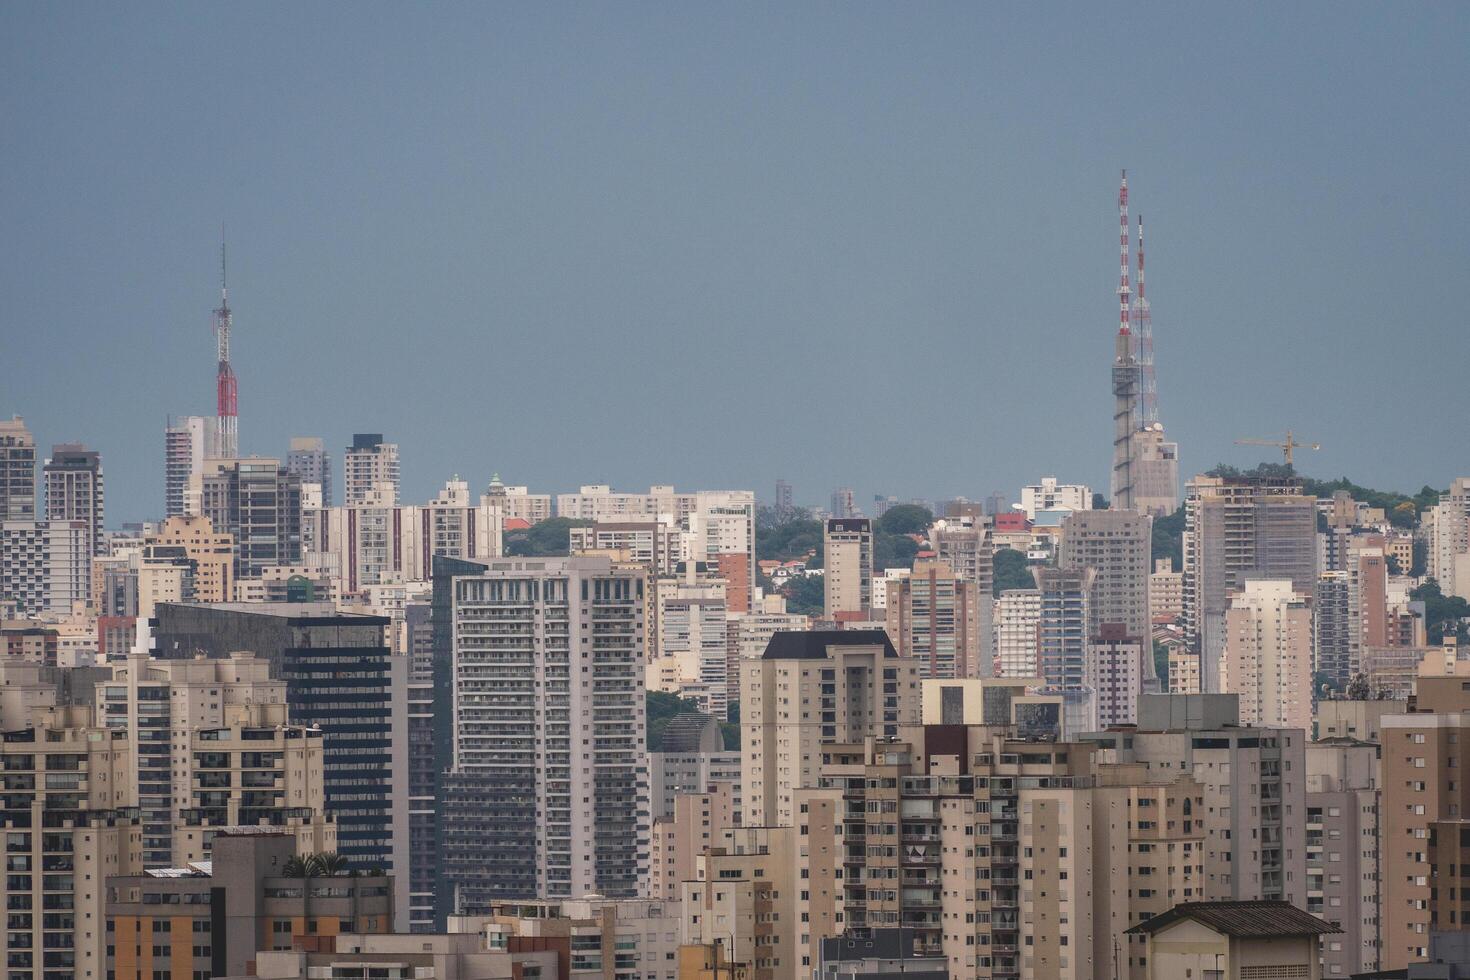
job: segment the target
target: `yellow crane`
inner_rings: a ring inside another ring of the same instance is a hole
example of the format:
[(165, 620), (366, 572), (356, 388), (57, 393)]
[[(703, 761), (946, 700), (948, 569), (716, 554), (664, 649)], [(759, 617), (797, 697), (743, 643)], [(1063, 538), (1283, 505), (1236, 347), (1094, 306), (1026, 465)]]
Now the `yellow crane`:
[(1285, 434), (1285, 440), (1273, 440), (1249, 438), (1238, 439), (1234, 442), (1239, 445), (1273, 446), (1283, 450), (1286, 466), (1294, 466), (1294, 449), (1305, 448), (1312, 450), (1320, 450), (1320, 443), (1307, 443), (1296, 441), (1292, 430), (1288, 429)]

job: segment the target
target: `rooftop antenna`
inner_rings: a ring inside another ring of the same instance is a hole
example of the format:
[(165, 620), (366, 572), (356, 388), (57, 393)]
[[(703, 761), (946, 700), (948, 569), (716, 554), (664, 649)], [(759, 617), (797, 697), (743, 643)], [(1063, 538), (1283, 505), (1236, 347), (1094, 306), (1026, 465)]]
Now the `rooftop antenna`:
[(1136, 356), (1139, 372), (1140, 428), (1146, 428), (1158, 421), (1158, 414), (1150, 306), (1145, 291), (1144, 219), (1140, 213), (1137, 220), (1138, 235), (1137, 274), (1138, 289), (1134, 315)]

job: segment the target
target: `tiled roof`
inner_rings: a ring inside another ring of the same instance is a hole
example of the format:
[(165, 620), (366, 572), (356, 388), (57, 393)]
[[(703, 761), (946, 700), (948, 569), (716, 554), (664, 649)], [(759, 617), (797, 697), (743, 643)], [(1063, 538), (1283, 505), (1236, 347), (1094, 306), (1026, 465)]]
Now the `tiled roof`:
[(1341, 929), (1285, 901), (1263, 901), (1254, 901), (1183, 903), (1128, 930), (1129, 933), (1156, 933), (1176, 922), (1188, 919), (1198, 922), (1226, 935), (1241, 938), (1271, 938), (1340, 933)]

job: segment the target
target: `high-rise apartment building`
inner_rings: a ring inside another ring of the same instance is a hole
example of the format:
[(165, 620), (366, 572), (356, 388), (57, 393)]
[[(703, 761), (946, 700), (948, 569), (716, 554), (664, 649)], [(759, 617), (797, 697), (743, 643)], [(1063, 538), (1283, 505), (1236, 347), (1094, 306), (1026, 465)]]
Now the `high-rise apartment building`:
[(573, 897), (593, 892), (610, 897), (635, 895), (647, 868), (650, 811), (645, 750), (645, 572), (601, 557), (558, 559), (504, 559), (460, 565), (446, 582), (452, 589), (447, 612), (452, 623), (453, 757), (441, 802), (442, 909), (474, 910), (504, 898)]
[(1198, 476), (1186, 487), (1186, 519), (1183, 541), (1184, 630), (1190, 649), (1201, 654), (1201, 672), (1206, 691), (1218, 690), (1219, 662), (1225, 643), (1225, 615), (1233, 595), (1244, 587), (1248, 578), (1289, 579), (1295, 591), (1310, 594), (1316, 580), (1316, 499), (1303, 495), (1299, 482)]
[(1253, 726), (1312, 729), (1312, 617), (1309, 594), (1295, 591), (1288, 580), (1249, 580), (1242, 591), (1235, 595), (1226, 614), (1227, 639), (1220, 665), (1219, 692), (1238, 694), (1241, 723)]
[(1085, 687), (1091, 691), (1095, 700), (1098, 727), (1136, 724), (1138, 700), (1143, 690), (1145, 657), (1151, 658), (1151, 651), (1146, 655), (1143, 638), (1129, 635), (1121, 623), (1103, 623), (1098, 633), (1088, 639), (1083, 680)]
[(591, 525), (573, 527), (568, 530), (571, 554), (594, 552), (619, 552), (628, 560), (644, 565), (651, 577), (674, 575), (681, 560), (681, 531), (671, 520), (655, 520), (599, 521)]
[(720, 579), (687, 575), (654, 580), (657, 649), (648, 661), (646, 679), (648, 688), (679, 694), (696, 702), (701, 711), (723, 721), (727, 716), (729, 697), (726, 584)]
[(982, 623), (981, 610), (992, 608), (993, 600), (988, 593), (981, 596), (973, 581), (956, 573), (946, 561), (922, 559), (915, 561), (911, 575), (898, 580), (890, 587), (886, 609), (887, 633), (902, 657), (915, 659), (921, 678), (991, 677), (993, 666), (987, 654), (988, 624)]
[(1429, 529), (1428, 574), (1435, 578), (1444, 594), (1470, 598), (1470, 477), (1459, 477), (1452, 482), (1448, 491), (1441, 495), (1439, 502), (1426, 512), (1426, 523)]
[(187, 565), (192, 581), (192, 593), (189, 598), (201, 602), (228, 602), (234, 598), (234, 565), (235, 543), (231, 535), (215, 531), (210, 519), (201, 515), (171, 517), (165, 520), (156, 533), (146, 536), (140, 558), (141, 566), (157, 561), (180, 559)]
[(131, 654), (113, 667), (111, 679), (96, 686), (98, 723), (132, 738), (143, 839), (142, 859), (146, 867), (173, 867), (208, 859), (212, 840), (220, 827), (263, 824), (292, 829), (304, 852), (336, 851), (335, 829), (324, 818), (322, 732), (287, 724), (286, 682), (270, 678), (269, 664), (246, 652), (224, 659), (152, 660), (145, 654)]
[(141, 843), (132, 796), (131, 745), (126, 735), (95, 726), (91, 707), (63, 707), (37, 710), (27, 726), (6, 732), (0, 748), (6, 791), (0, 795), (0, 818), (6, 826), (7, 873), (0, 884), (0, 896), (7, 910), (7, 976), (13, 980), (80, 980), (105, 977), (107, 880), (111, 876), (138, 873), (141, 869)]
[(320, 507), (327, 508), (334, 506), (333, 483), (333, 465), (331, 455), (325, 448), (324, 440), (318, 437), (293, 437), (290, 441), (286, 464), (287, 471), (296, 475), (302, 484), (315, 484), (320, 487)]
[[(1151, 626), (1148, 596), (1152, 518), (1135, 512), (1115, 509), (1073, 511), (1062, 521), (1062, 536), (1058, 557), (1058, 567), (1075, 570), (1090, 568), (1095, 572), (1089, 604), (1089, 636), (1100, 636), (1103, 623), (1121, 624), (1127, 636), (1142, 638), (1150, 635)], [(1154, 676), (1150, 667), (1145, 676)]]
[(34, 439), (21, 417), (15, 415), (9, 420), (0, 420), (0, 521), (29, 521), (36, 519), (36, 455)]
[(1306, 809), (1307, 910), (1343, 930), (1322, 946), (1323, 977), (1343, 977), (1376, 969), (1379, 965), (1380, 895), (1380, 837), (1381, 789), (1378, 779), (1380, 745), (1350, 738), (1335, 738), (1306, 744)]
[(1194, 811), (1203, 815), (1205, 827), (1203, 897), (1209, 900), (1284, 900), (1305, 907), (1307, 889), (1305, 839), (1306, 732), (1295, 729), (1241, 727), (1234, 695), (1142, 695), (1137, 729), (1081, 735), (1104, 750), (1103, 762), (1144, 763), (1152, 772), (1190, 772), (1204, 789)]
[(1004, 590), (995, 602), (995, 639), (997, 677), (1034, 677), (1038, 675), (1038, 656), (1040, 641), (1041, 593), (1034, 589)]
[[(45, 511), (46, 520), (52, 522), (80, 522), (86, 530), (88, 555), (105, 554), (103, 530), (104, 522), (104, 487), (100, 455), (78, 444), (62, 444), (53, 447), (51, 457), (46, 460), (43, 470)], [(90, 582), (90, 568), (85, 578)]]
[(897, 735), (899, 725), (917, 724), (921, 708), (917, 662), (900, 656), (883, 631), (855, 630), (775, 633), (761, 658), (742, 661), (741, 719), (745, 826), (791, 826), (796, 823), (795, 790), (815, 784), (824, 745), (838, 742), (861, 742), (865, 737)]
[(824, 547), (824, 615), (831, 620), (844, 613), (866, 615), (871, 611), (874, 567), (872, 524), (868, 518), (829, 518), (825, 524)]
[(393, 507), (398, 501), (400, 484), (399, 447), (395, 444), (384, 443), (382, 433), (354, 434), (352, 442), (344, 451), (344, 504), (349, 506), (367, 503)]
[(12, 603), (21, 615), (69, 614), (76, 603), (87, 603), (92, 597), (91, 582), (93, 527), (82, 521), (26, 521), (5, 521), (0, 526), (0, 596)]
[(1046, 510), (1068, 510), (1075, 511), (1092, 509), (1092, 491), (1087, 485), (1059, 484), (1056, 477), (1045, 477), (1037, 484), (1025, 486), (1021, 489), (1020, 509), (1024, 512), (1028, 520), (1034, 521), (1038, 512)]
[(289, 724), (321, 730), (323, 742), (322, 771), (327, 815), (336, 823), (338, 850), (355, 868), (391, 871), (400, 894), (394, 908), (407, 911), (407, 732), (406, 657), (393, 655), (384, 638), (389, 619), (338, 611), (331, 602), (260, 603), (159, 604), (155, 611), (151, 652), (158, 659), (191, 660), (197, 656), (228, 660), (236, 651), (247, 650), (268, 663), (271, 677), (285, 682)]
[(1430, 933), (1463, 929), (1470, 915), (1470, 893), (1460, 884), (1470, 832), (1464, 820), (1470, 812), (1470, 787), (1464, 777), (1465, 746), (1470, 744), (1470, 674), (1442, 672), (1420, 674), (1406, 713), (1382, 716), (1381, 902), (1381, 968), (1401, 969), (1427, 958)]
[(165, 431), (165, 518), (188, 513), (190, 479), (202, 473), (204, 460), (212, 454), (211, 438), (216, 420), (200, 416), (169, 416)]
[(973, 584), (978, 603), (980, 646), (976, 661), (979, 666), (978, 676), (990, 676), (994, 671), (994, 606), (992, 601), (994, 586), (994, 571), (993, 520), (983, 515), (965, 514), (936, 521), (929, 531), (930, 545), (938, 559), (947, 562), (956, 573)]
[(198, 481), (201, 514), (209, 519), (215, 532), (231, 535), (235, 543), (234, 575), (236, 579), (259, 578), (265, 568), (278, 565), (298, 565), (302, 557), (301, 516), (301, 481), (274, 459), (252, 457), (247, 459), (207, 459)]
[(1092, 568), (1070, 569), (1039, 567), (1034, 570), (1039, 596), (1037, 666), (1036, 675), (1043, 679), (1047, 687), (1059, 690), (1085, 690), (1086, 653), (1091, 621), (1090, 606), (1096, 574)]
[(534, 525), (553, 517), (553, 500), (550, 494), (531, 494), (527, 486), (507, 486), (500, 479), (499, 474), (494, 474), (484, 496), (501, 514), (504, 520), (518, 519), (526, 521), (528, 525)]

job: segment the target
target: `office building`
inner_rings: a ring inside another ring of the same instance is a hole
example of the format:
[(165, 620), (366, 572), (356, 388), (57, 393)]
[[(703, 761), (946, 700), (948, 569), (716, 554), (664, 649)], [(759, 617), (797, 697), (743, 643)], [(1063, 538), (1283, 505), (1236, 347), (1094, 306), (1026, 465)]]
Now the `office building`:
[(268, 827), (225, 828), (216, 838), (214, 860), (140, 873), (132, 870), (108, 873), (105, 911), (94, 920), (107, 936), (105, 972), (91, 974), (119, 980), (159, 980), (163, 977), (287, 976), (306, 977), (307, 972), (275, 974), (257, 968), (271, 952), (307, 948), (331, 949), (337, 937), (389, 933), (394, 917), (392, 879), (380, 872), (350, 875), (343, 870), (297, 866), (311, 857), (288, 832)]
[(137, 873), (141, 867), (141, 839), (132, 802), (131, 750), (127, 736), (95, 726), (91, 707), (37, 708), (27, 722), (5, 732), (0, 744), (0, 765), (4, 771), (5, 791), (0, 797), (0, 819), (5, 823), (7, 872), (3, 880), (3, 898), (7, 912), (7, 976), (16, 980), (76, 980), (106, 977), (105, 952), (109, 942), (104, 926), (107, 876)]
[(873, 541), (871, 520), (864, 518), (829, 518), (824, 525), (824, 614), (827, 619), (836, 619), (841, 614), (855, 614), (859, 618), (866, 617), (871, 610), (873, 582)]
[(1219, 662), (1225, 643), (1225, 614), (1235, 593), (1251, 578), (1288, 579), (1296, 591), (1310, 595), (1316, 580), (1316, 499), (1303, 495), (1298, 481), (1197, 476), (1186, 487), (1186, 512), (1183, 545), (1184, 631), (1191, 650), (1201, 654), (1201, 678), (1207, 691), (1218, 690)]
[(382, 433), (354, 434), (351, 445), (344, 451), (344, 504), (350, 506), (368, 503), (391, 507), (398, 502), (400, 478), (398, 445), (384, 442)]
[(914, 659), (922, 678), (954, 678), (991, 676), (993, 664), (986, 654), (988, 630), (982, 622), (981, 610), (993, 607), (993, 600), (988, 592), (982, 595), (971, 580), (956, 573), (946, 561), (921, 559), (915, 562), (911, 575), (895, 581), (890, 588), (886, 608), (886, 631), (901, 657)]
[(1344, 977), (1379, 967), (1380, 829), (1379, 745), (1350, 738), (1335, 738), (1306, 744), (1306, 814), (1307, 909), (1342, 931), (1327, 941), (1322, 950), (1323, 977)]
[(259, 578), (269, 566), (300, 564), (302, 557), (301, 517), (301, 488), (299, 478), (282, 467), (277, 459), (253, 457), (246, 459), (206, 459), (203, 472), (198, 479), (199, 513), (210, 520), (213, 532), (230, 535), (235, 543), (234, 575), (237, 580)]
[(761, 659), (742, 661), (741, 742), (745, 826), (792, 826), (796, 821), (795, 790), (814, 783), (821, 760), (822, 746), (837, 742), (858, 742), (869, 736), (897, 735), (899, 726), (918, 722), (920, 707), (917, 662), (900, 656), (884, 632), (871, 630), (775, 633)]
[(441, 797), (442, 892), (438, 908), (464, 914), (505, 898), (576, 897), (592, 892), (611, 897), (633, 897), (647, 871), (650, 808), (645, 749), (645, 574), (640, 567), (617, 564), (606, 558), (581, 557), (561, 559), (500, 559), (480, 564), (463, 562), (448, 575), (453, 705), (452, 766)]
[(9, 420), (0, 420), (0, 521), (32, 521), (36, 519), (36, 456), (34, 439), (21, 417), (15, 415)]
[(286, 464), (287, 471), (297, 476), (302, 485), (314, 484), (320, 488), (319, 507), (328, 508), (334, 506), (333, 481), (333, 463), (330, 453), (326, 450), (324, 441), (318, 437), (293, 437), (290, 441)]
[(169, 416), (165, 431), (165, 517), (179, 516), (188, 513), (190, 480), (202, 473), (204, 460), (213, 454), (211, 436), (214, 430), (214, 419), (199, 416)]
[(1062, 510), (1075, 511), (1092, 509), (1092, 492), (1089, 486), (1060, 484), (1055, 477), (1045, 477), (1037, 484), (1022, 487), (1019, 508), (1028, 520), (1035, 521), (1039, 511)]
[(1288, 580), (1251, 580), (1234, 596), (1226, 616), (1227, 638), (1220, 669), (1219, 692), (1238, 694), (1241, 722), (1248, 725), (1312, 730), (1312, 617), (1309, 595), (1295, 591)]
[(285, 682), (289, 724), (322, 731), (325, 809), (337, 828), (338, 850), (354, 868), (391, 871), (403, 893), (394, 907), (407, 909), (407, 739), (406, 658), (393, 656), (385, 641), (387, 618), (340, 612), (330, 603), (288, 603), (159, 604), (155, 611), (151, 652), (158, 659), (191, 660), (197, 656), (226, 660), (241, 649), (268, 663), (271, 678)]

